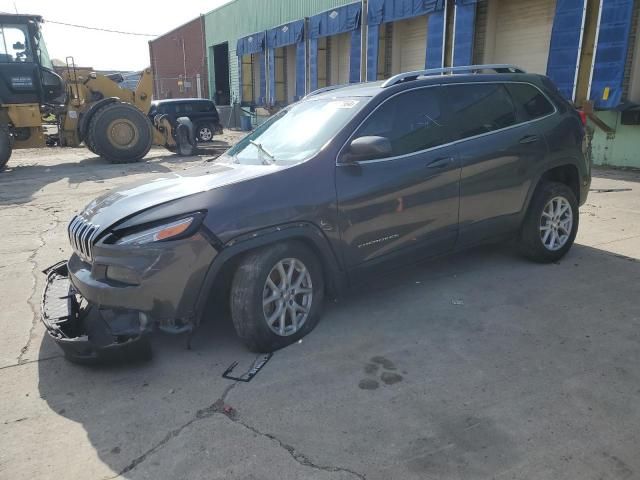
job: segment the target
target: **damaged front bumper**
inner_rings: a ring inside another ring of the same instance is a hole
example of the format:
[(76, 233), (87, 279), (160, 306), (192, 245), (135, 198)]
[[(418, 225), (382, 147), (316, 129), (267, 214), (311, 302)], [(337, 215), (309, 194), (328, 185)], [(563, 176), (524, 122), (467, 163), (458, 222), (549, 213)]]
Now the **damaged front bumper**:
[(143, 312), (121, 309), (110, 309), (100, 308), (86, 301), (76, 290), (71, 283), (66, 262), (61, 262), (43, 271), (47, 276), (42, 302), (42, 320), (50, 336), (61, 348), (68, 359), (80, 363), (89, 363), (104, 359), (119, 358), (147, 358), (150, 354), (149, 334), (152, 330), (152, 326)]

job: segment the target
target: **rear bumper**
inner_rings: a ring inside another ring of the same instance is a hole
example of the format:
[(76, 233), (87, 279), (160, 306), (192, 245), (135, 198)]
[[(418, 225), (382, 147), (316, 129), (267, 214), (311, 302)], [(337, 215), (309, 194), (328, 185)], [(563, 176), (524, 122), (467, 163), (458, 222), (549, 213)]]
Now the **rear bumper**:
[(152, 328), (145, 315), (138, 312), (128, 310), (102, 309), (86, 302), (73, 286), (70, 281), (66, 262), (61, 262), (44, 271), (47, 278), (42, 300), (42, 320), (50, 337), (59, 345), (68, 359), (80, 363), (90, 363), (108, 359), (123, 358), (147, 358), (150, 354), (148, 338)]

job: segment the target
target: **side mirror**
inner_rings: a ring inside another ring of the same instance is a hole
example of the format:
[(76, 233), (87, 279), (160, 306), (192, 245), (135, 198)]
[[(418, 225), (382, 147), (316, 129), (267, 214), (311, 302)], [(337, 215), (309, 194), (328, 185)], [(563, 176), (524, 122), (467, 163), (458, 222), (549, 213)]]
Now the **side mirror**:
[(350, 144), (348, 148), (347, 153), (343, 158), (343, 162), (347, 163), (356, 161), (369, 160), (388, 157), (392, 156), (392, 148), (391, 143), (388, 138), (379, 136), (365, 136), (354, 139)]

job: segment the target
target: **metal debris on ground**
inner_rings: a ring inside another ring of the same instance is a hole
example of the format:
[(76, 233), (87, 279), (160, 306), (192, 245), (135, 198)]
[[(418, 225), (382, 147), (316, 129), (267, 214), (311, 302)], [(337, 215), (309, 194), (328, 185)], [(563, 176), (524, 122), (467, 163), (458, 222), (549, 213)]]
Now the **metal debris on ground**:
[(590, 189), (590, 192), (599, 193), (613, 193), (631, 191), (633, 190), (630, 188), (609, 188), (607, 189)]
[(273, 356), (273, 352), (268, 354), (262, 355), (255, 360), (252, 367), (244, 374), (238, 377), (230, 375), (231, 373), (238, 364), (237, 360), (234, 362), (223, 372), (222, 377), (226, 379), (243, 382), (249, 382), (264, 366), (271, 358)]

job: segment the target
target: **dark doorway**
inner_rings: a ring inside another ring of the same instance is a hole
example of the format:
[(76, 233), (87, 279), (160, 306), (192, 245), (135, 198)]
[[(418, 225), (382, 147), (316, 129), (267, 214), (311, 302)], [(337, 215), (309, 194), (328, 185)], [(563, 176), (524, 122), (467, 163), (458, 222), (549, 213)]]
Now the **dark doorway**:
[(230, 105), (230, 90), (229, 67), (229, 57), (228, 42), (213, 46), (214, 69), (215, 75), (215, 90), (214, 99), (217, 105)]

